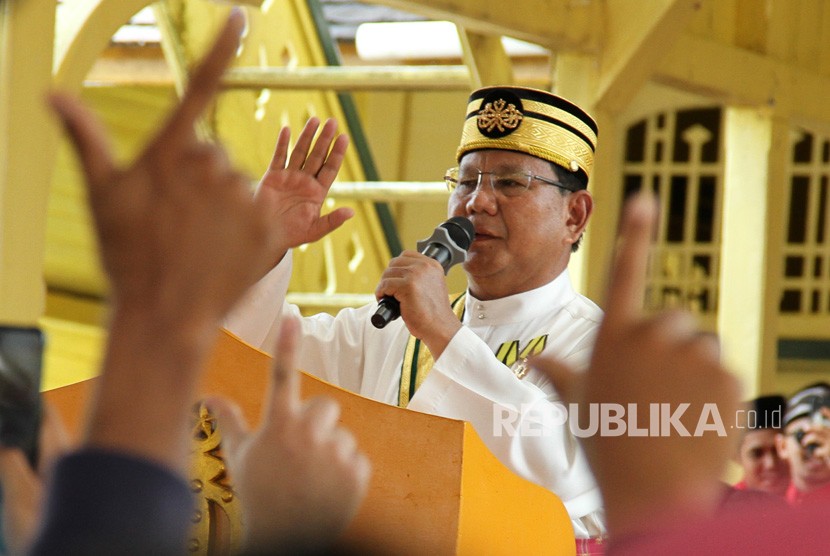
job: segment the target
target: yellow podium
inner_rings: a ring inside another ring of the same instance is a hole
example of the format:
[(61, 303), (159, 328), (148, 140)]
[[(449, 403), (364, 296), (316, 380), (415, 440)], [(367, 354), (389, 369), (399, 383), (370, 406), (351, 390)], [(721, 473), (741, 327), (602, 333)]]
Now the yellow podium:
[[(571, 522), (561, 501), (552, 493), (513, 474), (490, 453), (469, 423), (428, 415), (372, 401), (304, 374), (302, 381), (303, 397), (323, 395), (335, 398), (342, 407), (341, 422), (356, 435), (360, 448), (370, 456), (374, 470), (366, 501), (346, 533), (345, 541), (381, 554), (466, 554), (470, 555), (527, 554), (574, 555), (575, 545)], [(197, 444), (192, 483), (193, 489), (203, 500), (193, 519), (197, 529), (190, 547), (194, 553), (226, 553), (239, 542), (238, 512), (229, 479), (224, 473), (218, 434), (213, 430), (212, 419), (202, 410), (194, 430)], [(251, 424), (259, 420), (270, 367), (270, 357), (223, 330), (202, 383), (202, 394), (219, 394), (237, 401)], [(71, 430), (78, 430), (85, 404), (95, 383), (94, 379), (44, 393), (58, 410)]]

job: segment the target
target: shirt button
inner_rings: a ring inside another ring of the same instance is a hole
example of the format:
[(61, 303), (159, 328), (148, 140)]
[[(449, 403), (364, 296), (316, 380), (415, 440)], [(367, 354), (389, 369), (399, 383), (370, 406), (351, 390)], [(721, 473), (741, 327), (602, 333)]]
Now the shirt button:
[(477, 316), (478, 319), (482, 320), (486, 318), (486, 315), (483, 313), (479, 313)]

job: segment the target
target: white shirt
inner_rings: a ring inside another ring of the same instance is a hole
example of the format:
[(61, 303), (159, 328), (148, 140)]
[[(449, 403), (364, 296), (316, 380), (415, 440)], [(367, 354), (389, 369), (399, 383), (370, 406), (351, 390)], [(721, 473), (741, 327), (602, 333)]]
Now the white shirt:
[[(569, 511), (577, 538), (604, 535), (605, 530), (601, 496), (580, 446), (563, 422), (559, 398), (548, 378), (532, 369), (522, 381), (493, 354), (506, 342), (517, 342), (519, 352), (535, 338), (547, 334), (545, 350), (578, 370), (586, 368), (602, 312), (593, 302), (573, 291), (567, 270), (550, 283), (532, 291), (490, 301), (478, 300), (468, 293), (462, 327), (451, 340), (408, 405), (409, 409), (470, 422), (486, 445), (501, 462), (517, 474), (556, 493)], [(336, 317), (324, 314), (301, 318), (298, 307), (284, 303), (291, 271), (291, 254), (254, 286), (225, 322), (229, 330), (252, 345), (270, 352), (274, 342), (281, 313), (296, 315), (302, 322), (298, 366), (307, 372), (366, 397), (397, 406), (404, 351), (410, 335), (401, 318), (378, 330), (369, 322), (376, 305), (341, 310)]]

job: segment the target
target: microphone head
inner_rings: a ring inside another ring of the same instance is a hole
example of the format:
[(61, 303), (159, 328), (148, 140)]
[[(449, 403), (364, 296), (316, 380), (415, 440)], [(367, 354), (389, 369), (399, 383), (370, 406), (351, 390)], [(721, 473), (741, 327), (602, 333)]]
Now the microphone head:
[(444, 222), (440, 226), (447, 230), (451, 240), (461, 249), (465, 251), (468, 249), (475, 237), (475, 231), (474, 226), (468, 218), (461, 216), (455, 216)]

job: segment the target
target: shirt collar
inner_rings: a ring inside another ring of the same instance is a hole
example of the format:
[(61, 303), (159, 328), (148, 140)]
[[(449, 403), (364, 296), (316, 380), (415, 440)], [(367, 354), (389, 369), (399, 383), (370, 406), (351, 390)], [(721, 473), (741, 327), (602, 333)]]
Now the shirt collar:
[(476, 299), (468, 290), (465, 302), (465, 309), (463, 324), (470, 326), (485, 325), (499, 325), (525, 321), (556, 312), (575, 297), (576, 293), (572, 287), (567, 269), (554, 280), (538, 288), (525, 292), (487, 301)]

